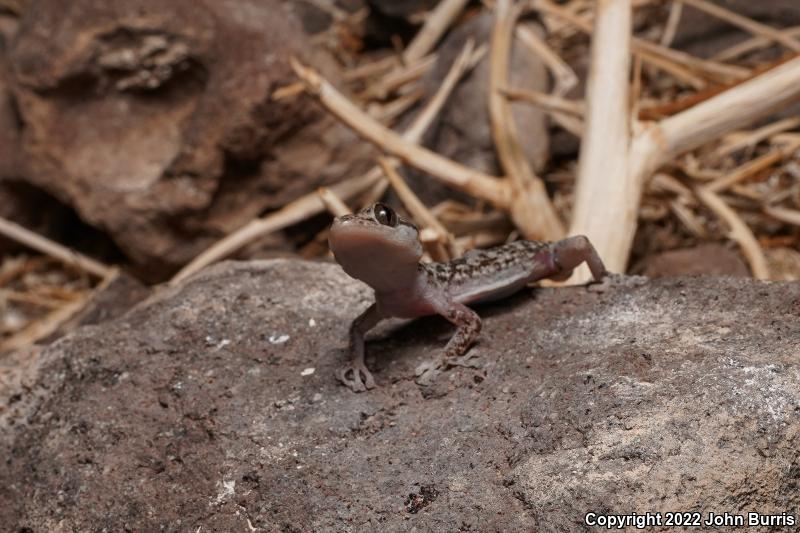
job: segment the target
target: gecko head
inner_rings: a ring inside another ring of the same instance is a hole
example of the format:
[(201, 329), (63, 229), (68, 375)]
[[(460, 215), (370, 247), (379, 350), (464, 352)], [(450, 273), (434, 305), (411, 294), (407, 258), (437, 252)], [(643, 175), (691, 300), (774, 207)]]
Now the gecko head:
[(337, 217), (334, 221), (329, 234), (329, 244), (336, 260), (349, 275), (365, 282), (377, 290), (390, 290), (400, 287), (414, 279), (422, 251), (417, 227), (401, 217), (390, 207), (381, 203), (377, 203), (354, 214)]

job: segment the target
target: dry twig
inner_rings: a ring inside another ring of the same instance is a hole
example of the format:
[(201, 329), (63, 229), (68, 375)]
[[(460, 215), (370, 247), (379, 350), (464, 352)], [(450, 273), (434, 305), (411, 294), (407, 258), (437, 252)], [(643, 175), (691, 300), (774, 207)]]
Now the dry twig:
[(513, 8), (511, 0), (497, 0), (495, 8), (495, 25), (492, 33), (489, 86), (489, 111), (494, 141), (500, 163), (507, 174), (513, 195), (510, 205), (510, 213), (517, 227), (526, 238), (552, 240), (563, 238), (565, 230), (549, 198), (543, 181), (535, 175), (520, 144), (518, 131), (510, 104), (500, 90), (508, 84), (510, 56), (515, 24), (518, 13)]
[(105, 278), (116, 270), (112, 268), (31, 231), (19, 225), (0, 217), (0, 234), (6, 237), (45, 254), (55, 258), (67, 265), (80, 269), (100, 278)]
[(757, 36), (764, 37), (782, 45), (795, 52), (800, 52), (800, 42), (789, 36), (769, 26), (760, 23), (719, 6), (703, 0), (678, 0), (682, 3), (693, 7), (731, 24), (739, 27)]
[(742, 221), (741, 217), (714, 192), (705, 187), (698, 187), (694, 190), (698, 198), (728, 225), (730, 229), (729, 237), (739, 244), (751, 270), (752, 275), (757, 279), (769, 279), (769, 271), (765, 256), (757, 240), (747, 225)]
[[(624, 272), (630, 243), (619, 239), (618, 235), (633, 231), (636, 226), (640, 189), (634, 181), (638, 178), (628, 173), (629, 122), (628, 81), (630, 62), (631, 7), (630, 0), (612, 0), (598, 4), (591, 56), (592, 67), (587, 88), (586, 125), (579, 161), (573, 217), (570, 229), (570, 235), (582, 234), (587, 235), (606, 262), (607, 268), (614, 272)], [(581, 280), (588, 276), (588, 270), (575, 276)]]
[(428, 16), (423, 26), (406, 48), (403, 53), (403, 59), (406, 64), (417, 60), (424, 56), (431, 50), (453, 22), (463, 10), (469, 0), (442, 0)]
[(317, 189), (317, 194), (325, 206), (325, 207), (333, 216), (337, 217), (349, 214), (353, 213), (352, 212), (336, 193), (326, 187), (321, 187)]
[(455, 249), (453, 237), (412, 190), (387, 158), (382, 157), (377, 160), (388, 180), (402, 202), (414, 220), (418, 222), (422, 228), (432, 233), (432, 238), (422, 242), (428, 245), (428, 251), (433, 259), (437, 261), (447, 261), (460, 255), (460, 251)]
[[(254, 220), (222, 239), (200, 254), (177, 273), (170, 281), (171, 285), (177, 284), (203, 268), (233, 253), (255, 239), (302, 221), (323, 211), (325, 206), (317, 194), (313, 192), (306, 195), (276, 211), (264, 217)], [(473, 51), (473, 43), (469, 41), (454, 63), (436, 94), (415, 118), (402, 137), (410, 142), (418, 142), (438, 114), (460, 78), (478, 61), (482, 54), (481, 50)], [(381, 169), (376, 165), (364, 175), (344, 181), (330, 187), (336, 195), (346, 201), (367, 191), (384, 191)]]
[(296, 60), (292, 60), (292, 65), (298, 77), (306, 83), (308, 92), (314, 95), (326, 109), (361, 136), (384, 151), (419, 169), (428, 173), (447, 185), (488, 201), (500, 208), (507, 208), (510, 204), (510, 191), (506, 183), (494, 177), (464, 166), (416, 144), (409, 142), (396, 133), (384, 127), (351, 102), (328, 82), (317, 72), (301, 64)]

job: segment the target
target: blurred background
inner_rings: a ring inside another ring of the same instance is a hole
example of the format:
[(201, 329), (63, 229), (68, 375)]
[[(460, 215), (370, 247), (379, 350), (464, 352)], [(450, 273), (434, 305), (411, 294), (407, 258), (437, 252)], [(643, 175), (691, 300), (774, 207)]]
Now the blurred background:
[[(509, 174), (498, 148), (502, 125), (487, 104), (501, 92), (514, 120), (513, 136), (536, 183), (544, 186), (541, 200), (566, 229), (572, 220), (584, 119), (596, 3), (589, 0), (515, 2), (354, 0), (0, 0), (0, 353), (51, 337), (79, 323), (94, 323), (123, 312), (213, 247), (228, 243), (195, 267), (229, 257), (242, 259), (290, 256), (327, 258), (326, 233), (332, 214), (382, 199), (401, 209), (423, 227), (429, 259), (446, 260), (467, 250), (538, 235), (485, 192), (453, 186), (448, 177), (393, 163), (399, 174), (387, 178), (375, 162), (391, 149), (366, 139), (340, 120), (349, 113), (327, 100), (297, 68), (318, 77), (366, 115), (355, 118), (403, 133), (440, 92), (459, 58), (463, 59), (456, 82), (418, 140), (433, 153), (490, 177)], [(665, 162), (644, 182), (628, 260), (627, 272), (658, 276), (713, 274), (793, 280), (800, 278), (800, 106), (794, 101)], [(629, 102), (630, 115), (642, 122), (667, 119), (794, 59), (800, 50), (800, 5), (796, 0), (706, 1), (635, 0)], [(497, 9), (512, 7), (510, 56), (499, 52)], [(697, 191), (714, 180), (725, 185), (712, 188), (722, 207)], [(492, 61), (506, 56), (507, 77), (498, 82)], [(609, 194), (614, 194), (616, 176), (607, 176)]]

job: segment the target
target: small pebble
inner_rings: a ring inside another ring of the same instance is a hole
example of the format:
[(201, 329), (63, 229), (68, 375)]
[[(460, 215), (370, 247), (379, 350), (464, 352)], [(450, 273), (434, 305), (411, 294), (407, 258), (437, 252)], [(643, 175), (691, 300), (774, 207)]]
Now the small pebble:
[(301, 372), (301, 376), (308, 376), (314, 374), (315, 370), (315, 368), (311, 367), (307, 368), (306, 368)]
[(275, 344), (282, 344), (286, 342), (290, 339), (289, 335), (283, 334), (285, 335), (271, 335), (268, 339), (270, 343)]

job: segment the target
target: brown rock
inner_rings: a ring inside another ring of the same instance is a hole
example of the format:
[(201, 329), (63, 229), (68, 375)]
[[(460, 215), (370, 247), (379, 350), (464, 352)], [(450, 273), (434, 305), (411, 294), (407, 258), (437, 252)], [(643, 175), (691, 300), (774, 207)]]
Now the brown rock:
[(8, 83), (9, 75), (6, 62), (0, 59), (0, 187), (4, 181), (19, 176), (19, 158), (21, 129)]
[(324, 181), (343, 175), (345, 163), (331, 171), (315, 166), (338, 155), (340, 138), (329, 134), (307, 150), (324, 154), (296, 161), (293, 156), (308, 154), (295, 146), (294, 134), (318, 115), (308, 99), (302, 96), (278, 101), (270, 99), (274, 90), (295, 81), (287, 61), (290, 56), (312, 57), (301, 28), (277, 0), (172, 0), (77, 0), (66, 4), (55, 0), (33, 0), (23, 13), (19, 34), (9, 54), (15, 76), (14, 90), (24, 125), (23, 146), (27, 179), (75, 208), (85, 220), (109, 232), (126, 254), (161, 277), (198, 253), (224, 232)]
[(433, 391), (422, 390), (411, 380), (415, 366), (440, 351), (453, 329), (440, 318), (421, 319), (401, 328), (386, 326), (367, 342), (379, 388), (359, 395), (337, 384), (333, 372), (342, 363), (349, 321), (370, 302), (369, 289), (345, 276), (337, 266), (293, 261), (223, 263), (139, 306), (117, 321), (81, 329), (51, 346), (17, 359), (12, 376), (0, 373), (0, 523), (8, 530), (59, 530), (316, 531), (581, 531), (585, 512), (724, 510), (792, 511), (796, 497), (796, 458), (800, 432), (797, 306), (800, 284), (709, 278), (654, 280), (642, 286), (614, 285), (601, 294), (578, 288), (536, 290), (480, 310), (485, 322), (476, 350), (484, 369), (453, 369), (439, 377)]

